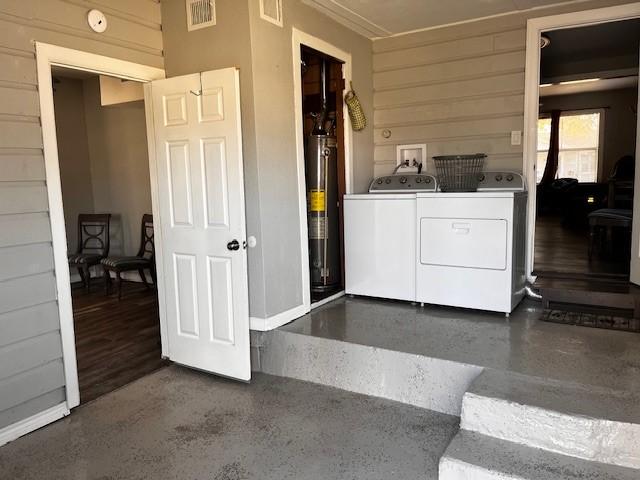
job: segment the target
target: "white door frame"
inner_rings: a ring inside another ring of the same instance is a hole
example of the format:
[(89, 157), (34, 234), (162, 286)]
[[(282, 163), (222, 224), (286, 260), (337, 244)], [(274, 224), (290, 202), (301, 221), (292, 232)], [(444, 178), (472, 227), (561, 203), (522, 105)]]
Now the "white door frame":
[[(338, 48), (322, 39), (315, 37), (293, 27), (292, 39), (293, 57), (294, 101), (297, 165), (300, 227), (301, 249), (303, 314), (309, 312), (311, 308), (311, 292), (308, 241), (307, 200), (306, 187), (302, 101), (301, 46), (307, 46), (343, 62), (343, 75), (347, 88), (352, 80), (352, 65), (351, 54)], [(347, 107), (343, 103), (344, 134), (345, 174), (346, 194), (351, 193), (353, 188), (353, 169), (352, 130), (349, 119)]]
[[(66, 393), (66, 403), (68, 411), (80, 404), (79, 391), (69, 266), (67, 259), (67, 246), (56, 132), (51, 69), (53, 65), (144, 82), (165, 78), (165, 70), (104, 56), (43, 43), (36, 42), (36, 55), (40, 113), (43, 141), (43, 147), (55, 270)], [(157, 195), (155, 177), (155, 165), (153, 125), (153, 119), (149, 112), (147, 95), (148, 85), (145, 85), (145, 108), (147, 116), (147, 126), (153, 210), (154, 218), (159, 220), (157, 209)], [(162, 343), (165, 349), (166, 327), (164, 320), (164, 307), (162, 286), (163, 270), (157, 269)], [(155, 235), (156, 251), (161, 253), (161, 239)], [(162, 265), (161, 259), (157, 259), (157, 264)]]
[(523, 167), (528, 189), (527, 229), (527, 251), (526, 266), (527, 278), (531, 283), (536, 279), (533, 275), (534, 261), (534, 249), (536, 210), (536, 174), (535, 170), (537, 155), (537, 125), (539, 110), (540, 51), (539, 44), (541, 34), (546, 31), (585, 26), (636, 18), (640, 18), (640, 2), (616, 6), (529, 19), (527, 23), (526, 52), (525, 79), (524, 132), (524, 154)]

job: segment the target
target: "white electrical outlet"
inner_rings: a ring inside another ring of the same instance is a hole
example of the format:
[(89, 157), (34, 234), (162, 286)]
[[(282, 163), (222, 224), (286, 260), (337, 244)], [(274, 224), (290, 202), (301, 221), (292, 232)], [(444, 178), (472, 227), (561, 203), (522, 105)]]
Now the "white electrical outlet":
[(522, 141), (522, 132), (518, 130), (516, 131), (511, 131), (511, 144), (512, 146), (521, 145)]

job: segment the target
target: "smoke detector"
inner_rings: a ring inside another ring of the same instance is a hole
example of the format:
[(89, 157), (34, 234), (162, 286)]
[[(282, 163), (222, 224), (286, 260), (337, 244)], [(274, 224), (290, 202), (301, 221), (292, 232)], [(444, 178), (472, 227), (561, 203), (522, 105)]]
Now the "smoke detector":
[(102, 33), (106, 30), (107, 26), (107, 20), (104, 14), (100, 11), (96, 9), (93, 9), (88, 12), (87, 17), (87, 21), (90, 27), (94, 32), (98, 33)]
[(216, 17), (215, 0), (186, 0), (187, 27), (189, 32), (190, 31), (216, 25)]

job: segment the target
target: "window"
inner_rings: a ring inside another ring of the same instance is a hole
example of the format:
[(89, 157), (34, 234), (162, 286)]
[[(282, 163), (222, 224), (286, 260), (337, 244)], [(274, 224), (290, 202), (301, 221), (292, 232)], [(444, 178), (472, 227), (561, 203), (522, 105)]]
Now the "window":
[[(579, 112), (563, 112), (560, 119), (559, 136), (559, 152), (557, 178), (577, 178), (579, 182), (597, 182), (598, 174), (602, 120), (602, 111), (581, 111)], [(538, 153), (536, 170), (538, 184), (541, 180), (545, 169), (550, 140), (551, 124), (551, 118), (539, 118), (538, 123)]]

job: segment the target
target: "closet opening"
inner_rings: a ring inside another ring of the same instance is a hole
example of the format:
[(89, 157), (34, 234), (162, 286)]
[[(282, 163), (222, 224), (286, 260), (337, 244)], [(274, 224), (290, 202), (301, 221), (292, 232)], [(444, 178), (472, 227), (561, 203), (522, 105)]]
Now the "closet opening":
[(343, 98), (345, 88), (343, 62), (321, 52), (305, 46), (301, 46), (302, 107), (306, 186), (311, 305), (331, 299), (344, 291), (344, 233), (342, 200), (346, 191)]

